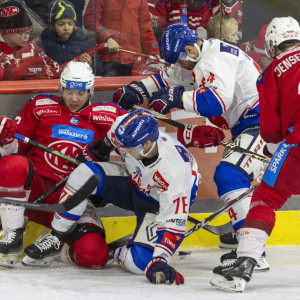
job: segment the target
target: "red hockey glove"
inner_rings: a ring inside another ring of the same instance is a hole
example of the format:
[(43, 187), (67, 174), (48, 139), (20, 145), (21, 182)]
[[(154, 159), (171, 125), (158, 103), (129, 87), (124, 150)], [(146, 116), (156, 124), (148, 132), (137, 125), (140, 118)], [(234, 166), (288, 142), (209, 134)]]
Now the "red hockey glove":
[(184, 284), (184, 279), (183, 275), (176, 271), (174, 268), (167, 264), (167, 263), (164, 259), (160, 257), (156, 257), (149, 262), (145, 270), (145, 272), (146, 276), (151, 283), (156, 284), (164, 283), (165, 284), (172, 284), (177, 285)]
[(220, 145), (225, 136), (222, 130), (215, 127), (208, 126), (185, 125), (185, 128), (179, 128), (177, 134), (177, 138), (184, 146), (189, 147), (202, 148)]
[(147, 101), (150, 97), (150, 96), (146, 88), (142, 82), (138, 82), (134, 81), (128, 85), (118, 89), (114, 94), (113, 97), (113, 102), (126, 109), (126, 110), (130, 109), (134, 105), (139, 105)]
[(13, 142), (14, 138), (13, 137), (15, 134), (17, 130), (17, 121), (9, 118), (4, 117), (0, 117), (0, 145), (4, 145)]
[(153, 93), (152, 97), (148, 100), (148, 108), (152, 108), (157, 112), (158, 112), (162, 114), (166, 114), (170, 112), (170, 109), (174, 108), (178, 108), (183, 109), (182, 95), (185, 90), (183, 86), (177, 86), (175, 87), (168, 88), (166, 87), (162, 88), (158, 91), (154, 93)]

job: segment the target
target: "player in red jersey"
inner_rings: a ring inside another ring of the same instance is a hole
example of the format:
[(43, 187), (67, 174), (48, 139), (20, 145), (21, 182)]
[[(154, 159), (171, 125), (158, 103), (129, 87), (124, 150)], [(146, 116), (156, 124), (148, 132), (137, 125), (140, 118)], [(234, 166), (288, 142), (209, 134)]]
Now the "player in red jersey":
[[(63, 71), (60, 78), (60, 96), (48, 94), (41, 94), (31, 98), (26, 104), (15, 120), (0, 117), (0, 152), (3, 157), (0, 161), (0, 197), (4, 197), (18, 200), (31, 202), (55, 184), (67, 176), (73, 171), (74, 167), (71, 163), (13, 138), (16, 132), (43, 144), (75, 158), (78, 154), (89, 156), (91, 160), (103, 160), (107, 159), (93, 149), (98, 149), (99, 143), (94, 146), (93, 140), (103, 140), (111, 126), (118, 116), (122, 115), (127, 112), (113, 103), (100, 103), (90, 104), (90, 98), (93, 94), (94, 88), (94, 76), (91, 68), (87, 63), (77, 62), (70, 62)], [(68, 240), (70, 258), (79, 265), (86, 267), (101, 267), (106, 264), (108, 257), (108, 249), (102, 224), (93, 205), (89, 203), (83, 217), (78, 222), (77, 228), (67, 237), (58, 234), (44, 237), (49, 245), (54, 243), (59, 248), (63, 240)], [(0, 211), (3, 229), (3, 237), (0, 243), (0, 252), (3, 256), (8, 254), (4, 261), (16, 262), (19, 255), (23, 253), (24, 217), (24, 208), (12, 206), (1, 205)], [(31, 210), (26, 212), (30, 220), (51, 228), (53, 213), (35, 211)], [(61, 188), (47, 198), (45, 203), (56, 203), (60, 201)], [(19, 155), (10, 155), (17, 152)]]
[(300, 27), (298, 22), (291, 17), (273, 18), (266, 31), (265, 44), (266, 52), (269, 58), (274, 60), (261, 75), (257, 82), (260, 101), (260, 135), (267, 142), (264, 153), (272, 158), (264, 175), (261, 185), (254, 191), (249, 211), (242, 229), (237, 250), (238, 261), (230, 265), (215, 268), (214, 273), (220, 275), (211, 279), (211, 284), (228, 291), (242, 292), (245, 287), (245, 283), (251, 280), (253, 269), (256, 263), (263, 252), (263, 248), (275, 225), (275, 210), (280, 209), (290, 196), (300, 193), (300, 187), (299, 183), (300, 175), (300, 80)]

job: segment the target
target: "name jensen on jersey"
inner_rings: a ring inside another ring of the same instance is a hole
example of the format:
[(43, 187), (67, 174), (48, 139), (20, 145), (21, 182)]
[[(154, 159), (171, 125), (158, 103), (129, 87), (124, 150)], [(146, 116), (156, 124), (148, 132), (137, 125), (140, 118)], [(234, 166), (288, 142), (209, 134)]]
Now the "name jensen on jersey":
[(296, 54), (290, 56), (285, 59), (277, 65), (274, 69), (274, 71), (278, 78), (284, 73), (289, 70), (292, 66), (299, 62), (300, 62), (300, 53), (296, 53)]

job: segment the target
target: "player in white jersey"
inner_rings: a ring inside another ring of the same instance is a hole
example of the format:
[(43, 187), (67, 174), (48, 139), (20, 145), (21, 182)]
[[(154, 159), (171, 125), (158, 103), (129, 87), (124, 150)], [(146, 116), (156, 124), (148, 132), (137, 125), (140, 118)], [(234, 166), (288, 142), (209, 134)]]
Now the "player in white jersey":
[[(103, 207), (110, 203), (125, 209), (133, 211), (137, 217), (137, 225), (132, 240), (126, 245), (117, 249), (115, 253), (115, 259), (124, 269), (137, 274), (145, 274), (151, 283), (165, 283), (184, 284), (184, 277), (169, 265), (172, 256), (184, 238), (189, 208), (194, 201), (200, 179), (196, 161), (192, 155), (182, 144), (170, 136), (160, 131), (156, 121), (150, 114), (143, 110), (138, 110), (124, 116), (118, 117), (108, 133), (106, 142), (110, 141), (124, 158), (124, 162), (117, 163), (109, 162), (86, 162), (77, 167), (70, 176), (64, 189), (66, 199), (81, 187), (83, 183), (82, 178), (87, 178), (93, 174), (98, 174), (100, 178), (100, 183), (91, 196), (93, 203), (99, 207)], [(53, 219), (52, 226), (61, 232), (65, 231), (72, 225), (72, 221), (61, 217), (57, 213)], [(87, 200), (68, 212), (71, 215), (80, 217), (84, 210)]]
[[(259, 67), (248, 55), (238, 48), (223, 41), (215, 39), (203, 40), (197, 38), (197, 32), (181, 24), (172, 24), (166, 28), (162, 38), (161, 51), (165, 60), (170, 63), (171, 67), (147, 78), (139, 82), (134, 82), (120, 90), (115, 95), (114, 100), (120, 105), (127, 108), (134, 104), (148, 101), (148, 107), (165, 114), (175, 107), (208, 118), (214, 124), (223, 129), (230, 129), (232, 136), (232, 143), (259, 154), (263, 153), (264, 143), (259, 134), (259, 102), (256, 81), (261, 71)], [(241, 153), (225, 149), (221, 163), (217, 166), (214, 177), (220, 198), (227, 202), (237, 197), (249, 189), (253, 180), (258, 177), (264, 166), (262, 162)], [(234, 229), (239, 239), (239, 232), (244, 222), (249, 207), (251, 196), (247, 199), (236, 205), (228, 211)], [(197, 145), (196, 126), (178, 130), (178, 139), (183, 142), (185, 146), (192, 146)], [(236, 257), (236, 253), (230, 253), (229, 258)], [(220, 260), (224, 261), (229, 256), (225, 255)], [(264, 257), (258, 264), (266, 263)], [(266, 270), (270, 267), (266, 265), (260, 268)]]

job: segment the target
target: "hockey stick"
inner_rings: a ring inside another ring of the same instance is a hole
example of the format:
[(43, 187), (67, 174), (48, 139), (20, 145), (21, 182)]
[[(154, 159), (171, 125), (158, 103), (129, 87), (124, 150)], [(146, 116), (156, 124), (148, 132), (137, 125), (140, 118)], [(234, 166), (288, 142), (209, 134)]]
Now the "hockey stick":
[[(209, 224), (204, 225), (204, 229), (216, 235), (223, 235), (233, 231), (233, 228), (231, 223), (229, 220), (229, 222), (223, 225), (215, 226), (207, 225)], [(196, 225), (197, 225), (202, 222), (194, 218), (189, 215), (188, 217), (188, 221)]]
[[(17, 133), (13, 136), (19, 140), (20, 140), (33, 146), (35, 146), (45, 151), (57, 156), (70, 162), (77, 166), (82, 163), (81, 162), (69, 156), (51, 148), (37, 142), (29, 138), (24, 136)], [(223, 224), (225, 225), (217, 226), (213, 226), (207, 225), (209, 226), (203, 226), (205, 230), (217, 235), (221, 235), (230, 232), (229, 225), (231, 224)], [(39, 202), (46, 198), (48, 196), (46, 196), (41, 200), (39, 200)], [(52, 191), (48, 194), (50, 195)], [(44, 194), (40, 196), (41, 198)], [(38, 199), (34, 200), (37, 201)], [(64, 179), (67, 180), (67, 178)], [(53, 188), (56, 186), (52, 187)], [(35, 203), (30, 203), (33, 204)]]
[(65, 201), (57, 204), (48, 204), (32, 203), (24, 202), (12, 199), (4, 198), (0, 198), (0, 203), (23, 207), (27, 209), (32, 209), (41, 211), (54, 212), (66, 212), (74, 208), (89, 196), (94, 190), (100, 182), (99, 176), (96, 173), (89, 178), (86, 182), (78, 191)]
[[(243, 148), (225, 141), (221, 141), (221, 145), (225, 147), (230, 148), (231, 150), (246, 154), (265, 163), (269, 163), (269, 161), (263, 156), (256, 153)], [(137, 105), (133, 105), (134, 110), (135, 109), (143, 109), (147, 111), (152, 114), (155, 118), (164, 122), (172, 126), (179, 128), (185, 128), (184, 124), (173, 120), (153, 110), (150, 110)]]
[(254, 189), (261, 183), (257, 183), (257, 184), (253, 186), (244, 193), (239, 196), (236, 198), (230, 201), (224, 206), (200, 222), (198, 223), (193, 227), (185, 233), (185, 237), (189, 236), (190, 235), (201, 228), (202, 228), (208, 224), (210, 222), (225, 212), (234, 205), (238, 203), (254, 191)]
[(75, 159), (70, 156), (60, 152), (56, 150), (45, 145), (41, 144), (36, 141), (33, 140), (18, 133), (16, 133), (13, 137), (19, 140), (43, 150), (54, 155), (66, 160), (67, 161), (72, 163), (76, 166), (78, 166), (81, 162)]

